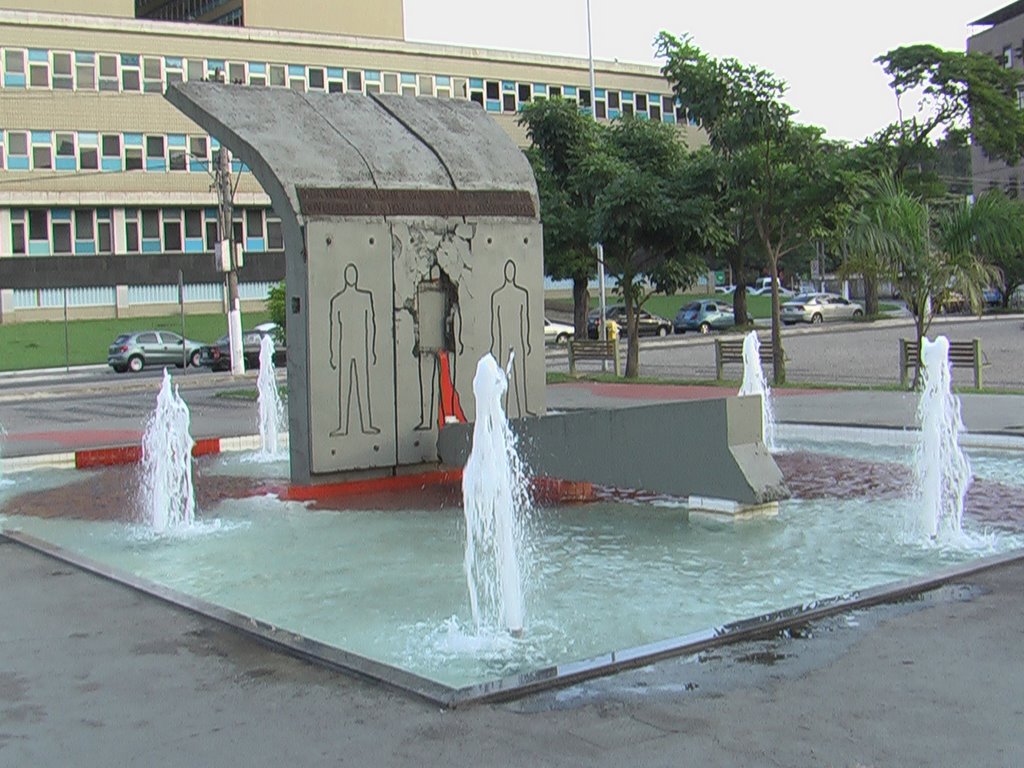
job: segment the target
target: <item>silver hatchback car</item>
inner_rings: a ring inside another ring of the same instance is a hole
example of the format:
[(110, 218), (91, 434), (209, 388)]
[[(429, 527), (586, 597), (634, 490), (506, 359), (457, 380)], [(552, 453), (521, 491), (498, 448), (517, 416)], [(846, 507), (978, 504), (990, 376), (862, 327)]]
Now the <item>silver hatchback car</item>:
[(108, 348), (108, 364), (115, 372), (122, 373), (127, 371), (138, 372), (149, 366), (161, 366), (172, 365), (181, 368), (184, 361), (195, 367), (199, 365), (201, 343), (185, 339), (173, 332), (150, 330), (120, 334)]
[(782, 305), (781, 310), (781, 319), (784, 324), (791, 325), (800, 322), (816, 324), (826, 321), (854, 319), (863, 316), (863, 310), (860, 305), (833, 293), (805, 293), (796, 296)]

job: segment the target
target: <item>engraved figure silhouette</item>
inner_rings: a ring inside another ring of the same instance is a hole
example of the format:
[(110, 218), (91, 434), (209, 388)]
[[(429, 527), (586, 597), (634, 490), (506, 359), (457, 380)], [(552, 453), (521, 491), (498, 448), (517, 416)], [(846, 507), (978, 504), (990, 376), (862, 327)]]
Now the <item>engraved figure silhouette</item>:
[(380, 434), (380, 429), (373, 425), (369, 368), (371, 364), (376, 365), (376, 327), (372, 292), (358, 287), (358, 268), (350, 262), (344, 269), (344, 287), (332, 297), (330, 304), (330, 367), (338, 372), (338, 427), (329, 434), (333, 437), (349, 435), (353, 394), (355, 399), (359, 417), (360, 429), (363, 434)]
[[(510, 416), (536, 415), (530, 410), (527, 400), (526, 371), (527, 355), (532, 352), (530, 341), (529, 295), (527, 290), (516, 283), (516, 265), (510, 258), (504, 266), (504, 283), (491, 294), (491, 341), (490, 350), (496, 359), (507, 364), (508, 354), (513, 354), (512, 374), (506, 394), (506, 413)], [(517, 412), (512, 414), (513, 401)]]

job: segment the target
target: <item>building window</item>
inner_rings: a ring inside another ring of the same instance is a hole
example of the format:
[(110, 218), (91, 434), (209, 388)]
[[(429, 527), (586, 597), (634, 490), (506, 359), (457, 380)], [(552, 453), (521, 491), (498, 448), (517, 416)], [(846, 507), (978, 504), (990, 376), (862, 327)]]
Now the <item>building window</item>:
[(99, 54), (99, 91), (120, 91), (120, 86), (118, 60), (118, 56), (111, 54)]
[(45, 131), (37, 132), (33, 130), (32, 137), (32, 163), (33, 169), (40, 170), (47, 170), (53, 168), (53, 152), (51, 143), (52, 139), (50, 133)]
[(140, 251), (140, 236), (138, 218), (138, 211), (135, 209), (125, 209), (125, 248), (128, 253), (136, 253)]
[(272, 64), (270, 67), (270, 76), (269, 85), (276, 87), (284, 87), (286, 84), (286, 70), (284, 65), (278, 65)]
[(55, 137), (56, 151), (56, 169), (73, 171), (78, 170), (75, 137), (74, 133), (57, 133)]
[(47, 209), (34, 209), (29, 211), (29, 238), (30, 242), (49, 242), (49, 217)]
[(120, 58), (121, 72), (121, 87), (124, 92), (140, 92), (142, 88), (141, 78), (141, 74), (138, 55), (127, 55), (123, 54)]
[(434, 78), (429, 75), (418, 75), (418, 84), (419, 94), (425, 96), (434, 96)]
[(75, 233), (75, 253), (90, 255), (96, 253), (96, 247), (94, 209), (78, 209), (74, 211)]
[(4, 87), (25, 87), (26, 83), (25, 50), (7, 49), (4, 52)]
[(28, 135), (23, 132), (8, 132), (7, 137), (7, 148), (8, 152), (7, 167), (12, 170), (30, 170), (30, 165)]
[(248, 65), (248, 82), (250, 86), (258, 86), (256, 87), (266, 86), (267, 82), (266, 72), (267, 68), (266, 63), (254, 63), (250, 62)]
[(53, 80), (52, 84), (54, 89), (65, 90), (73, 90), (74, 86), (72, 59), (71, 53), (59, 52), (52, 53)]
[(362, 72), (357, 70), (348, 70), (346, 73), (346, 87), (349, 92), (361, 93), (363, 89), (362, 78)]
[(1013, 65), (1013, 50), (1012, 46), (1006, 46), (1003, 48), (1002, 59), (1002, 63), (1003, 67), (1007, 68), (1011, 68)]
[(11, 210), (11, 232), (12, 254), (27, 254), (27, 244), (25, 214), (24, 210)]
[(397, 94), (399, 91), (399, 76), (395, 73), (383, 73), (383, 92), (386, 94)]
[(317, 67), (310, 67), (308, 70), (308, 87), (312, 90), (324, 90), (326, 82), (324, 69)]
[(637, 94), (635, 98), (635, 107), (637, 112), (648, 112), (648, 103), (646, 94)]
[(143, 57), (143, 64), (144, 91), (148, 92), (163, 93), (163, 60), (159, 57)]
[(284, 246), (281, 220), (268, 214), (266, 222), (267, 234), (267, 250), (283, 250)]
[(206, 70), (206, 64), (205, 60), (199, 59), (187, 59), (185, 62), (185, 69), (187, 80), (192, 81), (201, 81), (205, 80)]
[(93, 53), (79, 52), (75, 52), (75, 64), (77, 87), (78, 90), (95, 90), (97, 86), (96, 75), (95, 55)]
[(62, 255), (73, 253), (72, 241), (71, 220), (71, 211), (58, 209), (53, 211), (51, 231), (52, 235), (52, 253)]
[(202, 210), (198, 209), (190, 209), (185, 211), (185, 235), (186, 239), (197, 239), (203, 237), (203, 223)]
[(146, 136), (146, 160), (145, 169), (148, 171), (166, 171), (165, 142), (165, 136)]
[(189, 138), (190, 171), (204, 171), (209, 169), (209, 144), (207, 136), (193, 136)]
[(163, 250), (169, 252), (182, 253), (183, 249), (181, 210), (169, 210), (165, 209), (163, 212)]
[(228, 78), (230, 83), (244, 86), (247, 82), (246, 71), (246, 65), (242, 62), (229, 62), (227, 66)]
[(171, 135), (167, 137), (168, 149), (168, 167), (170, 171), (185, 171), (188, 169), (187, 164), (187, 138), (183, 135)]
[(112, 236), (111, 215), (109, 209), (101, 209), (96, 211), (97, 249), (99, 253), (112, 253)]

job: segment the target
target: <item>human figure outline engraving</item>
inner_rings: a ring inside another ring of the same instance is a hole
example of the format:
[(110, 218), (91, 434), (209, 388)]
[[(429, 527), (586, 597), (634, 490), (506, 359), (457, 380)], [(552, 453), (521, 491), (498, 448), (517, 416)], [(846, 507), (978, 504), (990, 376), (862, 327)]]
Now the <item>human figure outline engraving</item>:
[(329, 434), (333, 437), (349, 435), (353, 393), (356, 400), (361, 432), (365, 435), (379, 434), (381, 430), (373, 424), (369, 366), (377, 364), (376, 343), (376, 323), (372, 291), (358, 287), (358, 269), (354, 263), (348, 263), (344, 270), (344, 285), (330, 300), (330, 367), (338, 372), (338, 427)]
[(530, 339), (529, 292), (516, 282), (516, 263), (509, 258), (504, 265), (504, 283), (491, 294), (491, 338), (490, 351), (498, 361), (508, 365), (508, 356), (512, 354), (511, 377), (506, 394), (506, 413), (513, 416), (511, 406), (515, 403), (517, 416), (535, 415), (529, 408), (527, 393), (526, 368), (527, 357), (532, 351)]

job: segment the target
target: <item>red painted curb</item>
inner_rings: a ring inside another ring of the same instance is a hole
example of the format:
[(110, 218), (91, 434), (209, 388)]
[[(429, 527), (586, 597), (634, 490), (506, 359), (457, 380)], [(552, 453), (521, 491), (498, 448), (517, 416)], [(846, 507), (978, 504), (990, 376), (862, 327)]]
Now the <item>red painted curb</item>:
[(290, 501), (314, 501), (355, 494), (414, 489), (432, 485), (452, 485), (461, 483), (462, 469), (457, 470), (442, 470), (409, 475), (390, 476), (317, 485), (297, 486), (293, 485), (284, 490), (280, 498)]
[[(142, 457), (142, 449), (141, 445), (123, 446), (80, 450), (75, 452), (75, 469), (83, 469), (124, 465), (138, 463)], [(220, 453), (220, 438), (208, 438), (196, 441), (192, 450), (193, 457), (215, 454)]]
[(533, 478), (531, 485), (535, 501), (544, 504), (581, 503), (594, 501), (596, 497), (592, 483), (584, 481), (573, 481), (544, 476)]

